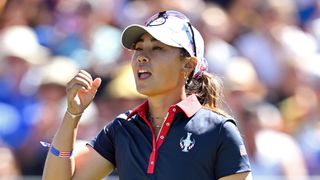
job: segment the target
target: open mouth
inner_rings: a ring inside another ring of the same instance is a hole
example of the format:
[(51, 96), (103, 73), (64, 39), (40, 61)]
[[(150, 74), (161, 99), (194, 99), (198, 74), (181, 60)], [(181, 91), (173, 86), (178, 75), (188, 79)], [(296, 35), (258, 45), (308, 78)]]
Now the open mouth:
[(148, 70), (138, 70), (138, 77), (141, 81), (142, 80), (149, 78), (152, 74), (153, 73), (146, 71)]

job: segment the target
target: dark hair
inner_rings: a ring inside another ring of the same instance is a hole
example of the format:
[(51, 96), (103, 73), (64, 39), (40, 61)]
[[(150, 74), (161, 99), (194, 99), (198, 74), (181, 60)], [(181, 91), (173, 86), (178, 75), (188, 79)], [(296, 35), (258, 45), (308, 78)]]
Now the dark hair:
[[(210, 73), (205, 71), (202, 76), (196, 79), (192, 77), (193, 73), (193, 72), (190, 74), (186, 83), (185, 87), (187, 95), (195, 94), (202, 106), (215, 112), (224, 116), (230, 116), (222, 110), (220, 106), (224, 103), (223, 102), (222, 81), (216, 76)], [(181, 55), (184, 59), (190, 57), (190, 56), (185, 49), (182, 49)]]

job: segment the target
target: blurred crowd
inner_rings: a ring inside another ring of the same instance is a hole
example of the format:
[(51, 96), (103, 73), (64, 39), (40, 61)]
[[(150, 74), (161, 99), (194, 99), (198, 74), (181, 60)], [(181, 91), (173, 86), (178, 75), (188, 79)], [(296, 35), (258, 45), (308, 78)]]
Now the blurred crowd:
[(85, 112), (79, 127), (78, 139), (84, 141), (92, 140), (101, 128), (119, 114), (134, 107), (144, 101), (144, 97), (136, 92), (130, 65), (131, 52), (122, 48), (120, 41), (121, 31), (128, 25), (134, 23), (143, 24), (148, 17), (158, 11), (172, 9), (185, 13), (204, 36), (206, 47), (206, 57), (209, 63), (209, 71), (219, 76), (224, 84), (225, 99), (221, 104), (224, 110), (236, 118), (247, 148), (254, 175), (258, 179), (283, 178), (290, 179), (307, 179), (312, 176), (320, 176), (320, 1), (316, 0), (161, 0), (154, 1), (150, 0), (1, 0), (0, 5), (0, 177), (33, 176), (41, 176), (47, 151), (39, 142), (44, 141), (50, 142), (61, 121), (66, 109), (65, 84), (81, 69), (85, 69), (95, 77), (101, 77), (103, 82), (94, 101)]

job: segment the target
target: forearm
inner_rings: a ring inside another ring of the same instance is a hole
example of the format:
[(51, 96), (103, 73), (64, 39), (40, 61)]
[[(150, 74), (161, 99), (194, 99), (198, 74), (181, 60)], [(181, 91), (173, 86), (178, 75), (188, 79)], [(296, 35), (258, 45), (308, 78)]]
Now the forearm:
[[(43, 178), (44, 179), (48, 180), (53, 179), (57, 179), (61, 180), (66, 179), (71, 179), (75, 169), (75, 162), (73, 157), (68, 158), (55, 156), (50, 152), (48, 152), (48, 153), (44, 169)], [(78, 124), (80, 117), (73, 118), (67, 113), (66, 113), (62, 122), (56, 134), (53, 139), (52, 143), (52, 147), (53, 146), (60, 151), (72, 151), (74, 148), (74, 144), (75, 144), (78, 127)]]

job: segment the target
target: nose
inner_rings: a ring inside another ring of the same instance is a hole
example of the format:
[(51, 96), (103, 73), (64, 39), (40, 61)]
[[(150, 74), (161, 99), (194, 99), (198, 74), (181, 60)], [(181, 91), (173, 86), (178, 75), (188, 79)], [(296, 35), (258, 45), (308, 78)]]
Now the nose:
[(149, 58), (148, 58), (144, 56), (140, 55), (137, 57), (137, 62), (142, 63), (144, 63), (149, 62)]

